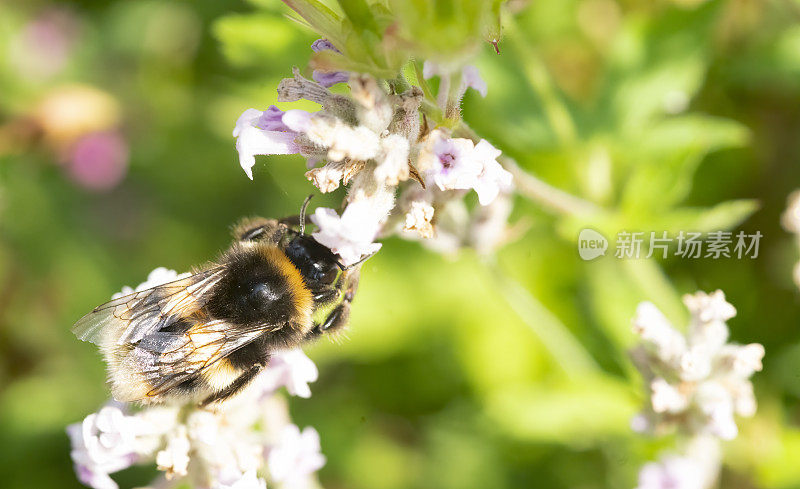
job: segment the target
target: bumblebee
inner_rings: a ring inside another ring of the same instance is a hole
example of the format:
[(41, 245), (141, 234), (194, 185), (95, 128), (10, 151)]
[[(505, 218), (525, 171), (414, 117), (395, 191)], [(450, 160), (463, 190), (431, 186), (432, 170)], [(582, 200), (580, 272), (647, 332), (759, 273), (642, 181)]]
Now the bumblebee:
[(119, 401), (144, 403), (195, 402), (202, 406), (226, 400), (241, 391), (268, 364), (271, 353), (297, 347), (322, 335), (340, 331), (348, 322), (351, 304), (358, 286), (360, 265), (369, 255), (356, 264), (344, 266), (336, 254), (305, 233), (305, 201), (299, 219), (246, 218), (233, 228), (234, 243), (216, 261), (194, 270), (191, 276), (121, 297), (99, 306), (79, 320), (72, 329), (78, 338), (98, 345), (106, 360), (113, 397)]

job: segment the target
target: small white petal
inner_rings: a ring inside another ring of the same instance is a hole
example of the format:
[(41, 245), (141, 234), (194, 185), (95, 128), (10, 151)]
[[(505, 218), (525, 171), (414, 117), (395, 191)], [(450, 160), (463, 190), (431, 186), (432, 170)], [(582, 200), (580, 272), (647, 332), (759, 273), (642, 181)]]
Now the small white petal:
[(237, 151), (239, 151), (240, 165), (250, 179), (253, 180), (252, 169), (255, 164), (255, 155), (261, 155), (294, 154), (300, 151), (294, 141), (297, 135), (293, 132), (271, 131), (265, 131), (253, 126), (246, 126), (240, 132), (236, 144)]
[(687, 407), (689, 402), (688, 398), (677, 389), (662, 378), (656, 378), (651, 384), (651, 400), (653, 411), (657, 413), (662, 413), (666, 412), (673, 413), (677, 413), (683, 411)]

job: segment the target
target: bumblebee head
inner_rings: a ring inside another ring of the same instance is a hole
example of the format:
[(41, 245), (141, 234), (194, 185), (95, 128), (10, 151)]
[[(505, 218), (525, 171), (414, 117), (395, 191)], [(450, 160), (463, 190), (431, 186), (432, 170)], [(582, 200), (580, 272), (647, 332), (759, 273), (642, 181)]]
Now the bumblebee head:
[(285, 245), (284, 252), (301, 273), (312, 291), (322, 290), (334, 286), (345, 267), (340, 263), (338, 255), (334, 254), (329, 248), (316, 241), (312, 236), (298, 233), (293, 235)]

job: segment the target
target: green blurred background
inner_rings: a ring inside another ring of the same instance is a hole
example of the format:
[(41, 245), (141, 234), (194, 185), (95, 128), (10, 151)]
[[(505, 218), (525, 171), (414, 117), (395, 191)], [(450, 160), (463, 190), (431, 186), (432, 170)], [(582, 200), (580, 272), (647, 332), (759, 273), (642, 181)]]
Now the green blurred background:
[[(800, 488), (800, 347), (798, 293), (790, 274), (798, 251), (778, 222), (788, 195), (800, 182), (800, 0), (542, 0), (508, 3), (515, 13), (497, 54), (485, 43), (475, 59), (489, 85), (489, 97), (466, 96), (465, 117), (477, 132), (546, 181), (609, 209), (601, 223), (555, 216), (519, 197), (512, 219), (528, 223), (526, 234), (488, 261), (468, 251), (449, 259), (397, 238), (387, 240), (381, 253), (366, 263), (347, 339), (338, 344), (322, 341), (307, 350), (321, 370), (310, 400), (291, 399), (295, 423), (317, 427), (328, 462), (319, 475), (324, 487), (362, 489), (461, 488), (633, 488), (638, 468), (674, 442), (634, 436), (628, 423), (643, 401), (641, 382), (625, 355), (635, 340), (629, 324), (639, 300), (652, 300), (679, 325), (686, 321), (679, 294), (722, 288), (739, 313), (730, 323), (733, 341), (766, 345), (765, 370), (754, 377), (760, 414), (740, 422), (741, 436), (727, 445), (723, 488)], [(79, 0), (55, 2), (13, 0), (0, 3), (0, 482), (2, 488), (77, 487), (64, 428), (105, 402), (104, 367), (94, 346), (77, 341), (68, 330), (76, 319), (125, 285), (137, 285), (157, 265), (183, 271), (212, 257), (228, 243), (227, 227), (242, 215), (292, 215), (311, 189), (300, 157), (259, 158), (253, 183), (240, 170), (230, 131), (242, 110), (274, 103), (277, 81), (308, 62), (313, 33), (286, 19), (287, 8), (276, 0), (232, 1)], [(619, 230), (741, 229), (764, 234), (758, 260), (580, 260), (575, 249), (576, 230), (588, 224), (612, 236)], [(111, 138), (112, 169), (74, 153), (74, 144), (88, 133)], [(135, 468), (116, 476), (123, 488), (147, 483), (152, 469)], [(567, 346), (542, 342), (552, 330), (569, 332)], [(313, 200), (313, 205), (336, 206), (342, 190)]]

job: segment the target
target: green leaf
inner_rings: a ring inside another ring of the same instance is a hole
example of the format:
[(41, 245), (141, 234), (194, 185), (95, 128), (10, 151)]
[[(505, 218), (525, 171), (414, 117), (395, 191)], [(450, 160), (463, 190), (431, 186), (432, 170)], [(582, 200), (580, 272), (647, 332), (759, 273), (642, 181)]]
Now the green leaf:
[(369, 5), (363, 0), (338, 0), (338, 2), (347, 17), (350, 21), (357, 32), (370, 31), (378, 34), (378, 27)]
[(293, 10), (313, 28), (318, 33), (329, 40), (337, 47), (344, 45), (344, 34), (342, 28), (342, 18), (332, 10), (317, 0), (282, 0), (287, 6)]
[(659, 226), (658, 230), (667, 230), (671, 235), (681, 230), (703, 232), (734, 229), (758, 209), (760, 203), (753, 199), (741, 199), (724, 202), (709, 208), (683, 208), (674, 210), (661, 219), (652, 222), (652, 227)]
[(222, 49), (226, 57), (233, 63), (238, 65), (253, 64), (274, 58), (276, 54), (288, 48), (292, 40), (297, 36), (297, 32), (281, 18), (264, 14), (249, 14), (247, 15), (231, 15), (220, 18), (212, 26), (213, 33), (222, 45)]
[(691, 190), (695, 173), (703, 158), (710, 152), (724, 148), (740, 146), (747, 142), (749, 133), (746, 128), (737, 122), (725, 119), (699, 115), (687, 115), (664, 120), (647, 130), (640, 138), (623, 143), (625, 150), (626, 166), (632, 168), (632, 173), (625, 183), (620, 205), (626, 212), (645, 216), (671, 207), (683, 200)]
[(556, 385), (529, 385), (504, 389), (489, 397), (487, 411), (492, 422), (508, 435), (519, 439), (562, 443), (585, 446), (613, 435), (628, 435), (630, 419), (636, 411), (638, 403), (631, 387), (611, 377), (586, 377), (579, 383), (563, 383)]

